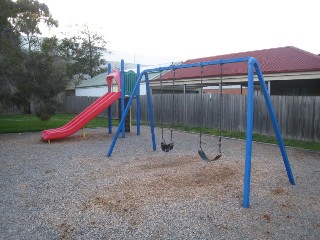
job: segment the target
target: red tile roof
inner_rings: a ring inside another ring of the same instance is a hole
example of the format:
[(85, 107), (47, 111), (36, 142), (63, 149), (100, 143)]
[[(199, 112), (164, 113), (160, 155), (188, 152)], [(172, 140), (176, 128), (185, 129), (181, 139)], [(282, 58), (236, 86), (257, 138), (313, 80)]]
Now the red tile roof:
[[(258, 60), (264, 74), (278, 73), (301, 72), (320, 71), (320, 56), (308, 52), (295, 47), (288, 46), (288, 47), (275, 48), (271, 49), (260, 50), (245, 52), (229, 54), (217, 56), (194, 59), (187, 60), (184, 64), (199, 62), (210, 61), (222, 59), (226, 59), (244, 57), (253, 57)], [(247, 75), (247, 70), (248, 66), (247, 63), (237, 63), (233, 64), (225, 64), (223, 67), (223, 72), (224, 76), (228, 76)], [(201, 67), (193, 67), (195, 68), (177, 69), (175, 75), (176, 79), (187, 79), (200, 77)], [(209, 77), (220, 76), (220, 65), (215, 65), (213, 66), (208, 66), (203, 68), (203, 77)], [(173, 70), (163, 75), (162, 79), (172, 79), (173, 75)]]

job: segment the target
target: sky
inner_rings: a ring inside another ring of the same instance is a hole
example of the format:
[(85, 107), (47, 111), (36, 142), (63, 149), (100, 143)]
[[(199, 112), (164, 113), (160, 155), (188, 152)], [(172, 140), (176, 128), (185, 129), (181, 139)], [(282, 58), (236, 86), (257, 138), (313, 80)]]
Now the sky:
[(72, 33), (79, 26), (87, 24), (91, 30), (96, 32), (108, 42), (106, 47), (113, 53), (106, 60), (117, 60), (117, 58), (124, 58), (126, 62), (132, 62), (144, 64), (155, 64), (203, 57), (288, 46), (294, 46), (316, 54), (320, 54), (319, 8), (318, 0), (216, 0), (118, 0), (38, 0), (47, 5), (54, 18), (59, 21), (59, 28), (43, 31), (44, 35), (54, 35), (61, 36), (60, 32)]

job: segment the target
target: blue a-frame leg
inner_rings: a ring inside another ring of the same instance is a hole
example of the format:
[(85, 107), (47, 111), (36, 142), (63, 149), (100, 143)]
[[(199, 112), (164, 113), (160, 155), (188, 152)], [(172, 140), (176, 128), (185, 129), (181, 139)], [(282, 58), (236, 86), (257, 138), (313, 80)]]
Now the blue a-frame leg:
[(271, 102), (260, 67), (256, 59), (250, 58), (248, 62), (248, 88), (247, 119), (246, 144), (246, 155), (244, 175), (244, 185), (243, 204), (244, 208), (249, 208), (250, 188), (251, 166), (252, 144), (253, 117), (253, 111), (254, 73), (255, 69), (259, 80), (259, 81), (265, 100), (269, 113), (274, 129), (278, 142), (285, 166), (289, 180), (292, 185), (296, 185), (294, 179), (283, 141)]

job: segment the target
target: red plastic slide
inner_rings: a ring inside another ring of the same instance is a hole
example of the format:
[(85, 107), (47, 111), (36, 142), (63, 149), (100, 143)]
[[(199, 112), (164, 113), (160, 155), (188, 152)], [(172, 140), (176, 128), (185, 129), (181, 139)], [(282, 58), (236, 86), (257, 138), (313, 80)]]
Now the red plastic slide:
[(121, 96), (121, 92), (108, 92), (97, 100), (78, 115), (73, 119), (65, 125), (59, 128), (53, 129), (44, 130), (41, 136), (43, 141), (49, 141), (55, 139), (64, 138), (73, 134), (79, 130), (84, 126), (91, 120), (116, 101)]

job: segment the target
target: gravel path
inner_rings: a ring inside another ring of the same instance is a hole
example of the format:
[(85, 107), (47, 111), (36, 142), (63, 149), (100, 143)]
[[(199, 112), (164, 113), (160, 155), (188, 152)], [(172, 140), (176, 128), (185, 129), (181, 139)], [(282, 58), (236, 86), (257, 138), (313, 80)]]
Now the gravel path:
[[(253, 143), (252, 170), (251, 205), (249, 209), (242, 208), (243, 175), (245, 148), (245, 141), (229, 139), (223, 139), (223, 157), (218, 162), (208, 163), (201, 161), (197, 155), (198, 145), (198, 135), (174, 131), (175, 148), (170, 152), (152, 151), (150, 131), (148, 127), (142, 127), (141, 137), (131, 133), (124, 139), (119, 139), (111, 157), (106, 159), (106, 154), (113, 136), (106, 133), (104, 128), (87, 130), (86, 139), (81, 138), (80, 132), (66, 139), (48, 144), (40, 141), (40, 133), (6, 134), (0, 135), (0, 193), (0, 239), (239, 239), (320, 239), (320, 152), (286, 148), (297, 185), (293, 187), (288, 181), (278, 146), (257, 143)], [(217, 149), (209, 149), (209, 144), (218, 143), (217, 138), (204, 136), (204, 146), (208, 155), (215, 156)], [(160, 130), (156, 129), (157, 142), (160, 142)], [(169, 130), (164, 133), (169, 137)]]

